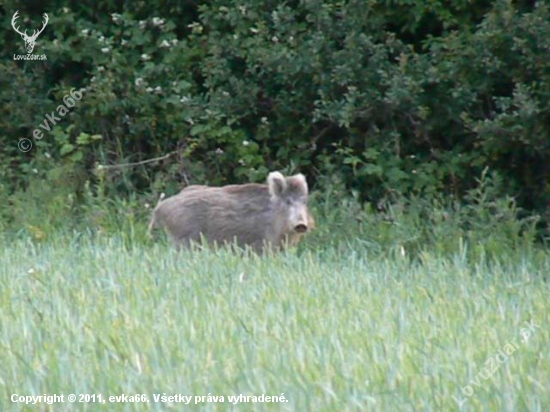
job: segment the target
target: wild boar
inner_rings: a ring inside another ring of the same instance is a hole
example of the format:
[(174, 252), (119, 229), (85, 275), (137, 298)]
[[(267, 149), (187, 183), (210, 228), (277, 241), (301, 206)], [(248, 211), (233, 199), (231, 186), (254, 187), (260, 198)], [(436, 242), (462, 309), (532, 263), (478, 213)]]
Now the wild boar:
[(189, 186), (176, 195), (161, 201), (154, 210), (149, 228), (163, 227), (171, 237), (176, 247), (188, 247), (192, 241), (199, 243), (202, 237), (210, 243), (221, 245), (235, 242), (241, 248), (249, 247), (258, 252), (262, 252), (266, 249), (276, 250), (297, 244), (305, 233), (313, 229), (315, 222), (307, 207), (308, 197), (308, 185), (303, 174), (285, 177), (279, 172), (271, 172), (267, 178), (267, 184), (230, 185), (221, 187), (212, 187), (200, 185)]

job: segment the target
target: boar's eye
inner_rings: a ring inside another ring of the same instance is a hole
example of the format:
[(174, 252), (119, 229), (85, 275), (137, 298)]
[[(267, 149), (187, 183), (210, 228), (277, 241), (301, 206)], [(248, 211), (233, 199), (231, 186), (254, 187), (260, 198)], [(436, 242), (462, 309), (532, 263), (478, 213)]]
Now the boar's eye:
[(286, 205), (288, 205), (288, 206), (292, 205), (293, 201), (292, 203), (292, 199), (288, 198), (285, 200)]

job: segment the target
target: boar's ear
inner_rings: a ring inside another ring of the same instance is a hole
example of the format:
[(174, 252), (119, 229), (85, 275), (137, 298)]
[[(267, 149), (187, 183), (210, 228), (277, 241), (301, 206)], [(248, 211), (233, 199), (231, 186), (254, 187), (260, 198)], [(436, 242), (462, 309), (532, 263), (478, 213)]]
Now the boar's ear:
[(283, 175), (279, 172), (271, 172), (268, 176), (267, 181), (269, 189), (270, 194), (275, 197), (281, 197), (284, 193), (286, 189), (286, 181)]
[(300, 173), (293, 176), (293, 180), (295, 180), (297, 184), (297, 187), (300, 192), (306, 195), (308, 194), (308, 185), (305, 176)]

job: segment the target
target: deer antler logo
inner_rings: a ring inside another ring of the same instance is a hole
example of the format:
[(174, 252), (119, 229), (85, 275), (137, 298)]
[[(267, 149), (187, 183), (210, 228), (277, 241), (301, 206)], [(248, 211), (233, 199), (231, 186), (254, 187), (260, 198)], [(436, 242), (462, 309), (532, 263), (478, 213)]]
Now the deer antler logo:
[(28, 54), (32, 53), (35, 46), (36, 39), (42, 32), (47, 24), (49, 20), (48, 16), (45, 12), (43, 15), (44, 21), (42, 28), (38, 31), (34, 30), (32, 35), (30, 36), (26, 34), (27, 30), (23, 33), (19, 31), (19, 27), (15, 27), (16, 20), (19, 16), (18, 15), (18, 11), (16, 11), (12, 19), (12, 26), (15, 31), (22, 36), (25, 43), (25, 47)]

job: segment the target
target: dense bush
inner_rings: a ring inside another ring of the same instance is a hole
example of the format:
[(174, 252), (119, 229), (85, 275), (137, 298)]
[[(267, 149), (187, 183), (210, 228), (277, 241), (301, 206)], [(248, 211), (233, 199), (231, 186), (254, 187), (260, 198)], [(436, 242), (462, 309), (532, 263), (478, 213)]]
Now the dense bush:
[[(175, 6), (164, 2), (138, 2), (130, 6), (103, 0), (91, 6), (68, 1), (41, 4), (41, 8), (19, 5), (22, 26), (38, 29), (41, 13), (49, 12), (50, 22), (39, 38), (34, 53), (47, 54), (47, 61), (14, 61), (12, 55), (24, 52), (22, 40), (12, 29), (0, 33), (3, 57), (0, 63), (1, 109), (0, 150), (5, 161), (0, 164), (0, 194), (17, 200), (17, 193), (31, 190), (37, 198), (55, 198), (54, 204), (78, 204), (89, 181), (97, 196), (127, 195), (135, 191), (173, 190), (188, 182), (221, 183), (264, 179), (268, 169), (302, 170), (324, 186), (337, 178), (364, 200), (378, 201), (394, 194), (423, 195), (443, 192), (461, 196), (474, 186), (486, 166), (503, 176), (502, 195), (516, 196), (519, 206), (546, 214), (550, 197), (550, 12), (546, 2), (474, 1), (445, 2), (441, 1), (325, 1), (281, 2), (248, 0), (233, 2), (215, 0), (201, 4), (192, 0)], [(31, 135), (73, 87), (82, 90), (83, 98), (39, 141)], [(162, 161), (128, 167), (101, 168), (97, 166), (125, 164), (162, 156)], [(25, 155), (16, 148), (19, 138), (30, 138), (35, 147)], [(0, 10), (3, 27), (8, 27), (16, 8)]]

